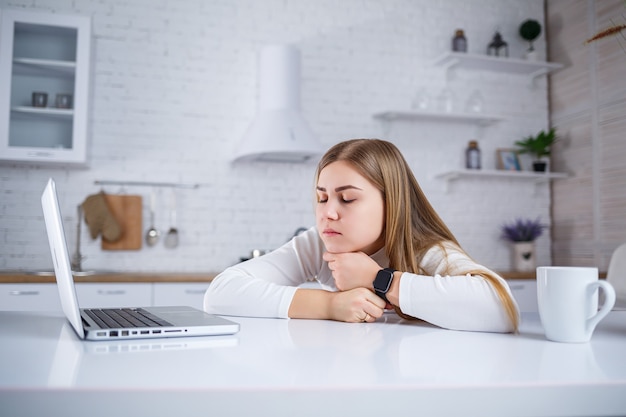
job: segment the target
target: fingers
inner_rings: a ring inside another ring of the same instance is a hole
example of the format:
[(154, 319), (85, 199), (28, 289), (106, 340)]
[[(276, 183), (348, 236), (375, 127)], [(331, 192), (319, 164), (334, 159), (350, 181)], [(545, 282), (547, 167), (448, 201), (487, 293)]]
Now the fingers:
[(375, 322), (378, 318), (382, 316), (383, 312), (384, 311), (376, 311), (372, 314), (368, 313), (370, 312), (363, 311), (359, 317), (358, 316), (356, 322), (360, 322), (367, 323)]
[(368, 298), (368, 302), (369, 301), (373, 304), (379, 308), (383, 310), (387, 307), (387, 302), (372, 292), (370, 291), (372, 295), (372, 297)]
[(365, 297), (365, 302), (362, 306), (363, 310), (362, 314), (358, 317), (359, 321), (364, 322), (374, 322), (384, 314), (384, 310), (386, 303), (379, 297), (371, 293), (371, 297), (368, 293)]
[(372, 259), (362, 252), (355, 252), (337, 253), (325, 252), (322, 257), (326, 261), (329, 268), (335, 281), (337, 288), (344, 291), (360, 287), (370, 288), (373, 281), (380, 266)]
[(331, 317), (336, 320), (348, 322), (373, 322), (377, 319), (382, 316), (384, 312), (385, 302), (368, 289), (364, 288), (357, 288), (352, 290), (333, 293), (331, 305)]

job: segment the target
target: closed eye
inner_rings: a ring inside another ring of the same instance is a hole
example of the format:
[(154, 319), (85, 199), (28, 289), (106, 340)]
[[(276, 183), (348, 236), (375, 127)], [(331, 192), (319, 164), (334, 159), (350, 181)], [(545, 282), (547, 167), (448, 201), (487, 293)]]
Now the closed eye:
[[(349, 199), (341, 198), (340, 201), (345, 204), (349, 204), (357, 200), (355, 199)], [(317, 201), (319, 203), (325, 203), (328, 201), (328, 197), (323, 198), (319, 197)]]

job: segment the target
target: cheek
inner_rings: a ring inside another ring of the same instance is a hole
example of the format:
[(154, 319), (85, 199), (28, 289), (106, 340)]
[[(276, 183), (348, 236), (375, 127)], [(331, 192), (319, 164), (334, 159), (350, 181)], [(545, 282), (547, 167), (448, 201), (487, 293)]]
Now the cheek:
[(321, 223), (322, 219), (322, 212), (321, 205), (316, 203), (315, 208), (315, 215), (316, 221), (318, 225)]
[(371, 239), (376, 240), (380, 237), (384, 230), (384, 222), (385, 216), (384, 209), (382, 205), (372, 209), (368, 216), (370, 220), (368, 223), (369, 235), (368, 237)]
[(371, 219), (371, 224), (374, 228), (374, 226), (379, 229), (382, 229), (385, 217), (385, 212), (384, 205), (382, 201), (375, 203), (369, 208), (367, 216)]
[(384, 220), (384, 212), (380, 207), (372, 206), (361, 212), (350, 220), (350, 225), (354, 233), (354, 236), (358, 238), (361, 243), (366, 244), (371, 243), (379, 238), (383, 230)]
[(373, 219), (368, 223), (368, 227), (363, 230), (364, 234), (366, 235), (368, 239), (373, 240), (377, 240), (381, 235), (384, 229), (383, 225), (383, 221), (382, 214), (378, 213), (373, 213), (372, 217), (369, 218)]

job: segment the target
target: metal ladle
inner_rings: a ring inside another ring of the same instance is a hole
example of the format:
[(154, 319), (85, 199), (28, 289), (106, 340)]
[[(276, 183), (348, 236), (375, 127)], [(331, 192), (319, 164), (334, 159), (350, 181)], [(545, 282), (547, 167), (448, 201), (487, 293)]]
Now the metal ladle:
[(176, 199), (175, 190), (172, 188), (170, 196), (170, 228), (165, 237), (164, 246), (171, 249), (178, 246), (179, 240), (178, 231), (176, 227)]
[(146, 234), (145, 239), (148, 246), (152, 247), (158, 242), (160, 233), (155, 227), (154, 224), (155, 199), (155, 195), (154, 190), (151, 190), (150, 207), (150, 211), (151, 225)]

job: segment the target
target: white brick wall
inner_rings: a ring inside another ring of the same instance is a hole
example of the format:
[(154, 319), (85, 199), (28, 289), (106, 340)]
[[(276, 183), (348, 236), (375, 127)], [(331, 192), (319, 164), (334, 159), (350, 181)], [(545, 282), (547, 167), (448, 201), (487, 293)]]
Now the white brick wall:
[[(198, 190), (178, 190), (180, 247), (170, 251), (161, 245), (132, 252), (102, 252), (99, 241), (91, 241), (83, 226), (84, 267), (144, 271), (216, 271), (234, 263), (253, 248), (274, 248), (284, 243), (297, 227), (313, 225), (312, 182), (314, 165), (274, 164), (230, 165), (232, 151), (256, 112), (256, 51), (265, 43), (294, 42), (302, 51), (302, 109), (307, 120), (326, 146), (351, 137), (385, 137), (401, 147), (430, 199), (471, 255), (495, 269), (509, 269), (509, 249), (499, 238), (499, 225), (521, 215), (549, 220), (550, 188), (516, 180), (484, 179), (457, 181), (446, 194), (442, 181), (434, 178), (435, 173), (462, 166), (462, 153), (469, 139), (478, 139), (483, 153), (483, 167), (494, 167), (494, 149), (511, 146), (514, 141), (547, 126), (546, 80), (540, 79), (532, 88), (525, 77), (490, 73), (454, 72), (448, 83), (461, 105), (478, 88), (486, 101), (486, 112), (504, 115), (505, 121), (484, 129), (455, 124), (444, 126), (429, 122), (397, 123), (388, 128), (371, 117), (375, 111), (408, 109), (414, 93), (423, 88), (436, 97), (447, 83), (441, 69), (430, 67), (429, 62), (448, 49), (456, 27), (466, 30), (470, 52), (482, 53), (497, 27), (510, 46), (511, 56), (520, 57), (525, 45), (517, 35), (517, 26), (528, 17), (543, 21), (543, 1), (495, 0), (466, 1), (260, 0), (143, 0), (91, 1), (5, 0), (3, 6), (91, 15), (93, 19), (94, 54), (92, 108), (90, 115), (91, 146), (90, 169), (82, 170), (0, 165), (0, 268), (52, 268), (38, 198), (48, 176), (56, 178), (70, 247), (75, 244), (76, 207), (89, 194), (99, 191), (94, 179), (202, 183)], [(168, 229), (168, 189), (158, 194), (157, 226), (164, 232)], [(149, 223), (149, 188), (129, 187), (124, 191), (144, 195), (144, 229)], [(550, 263), (549, 236), (538, 240), (539, 264)], [(541, 56), (546, 55), (543, 34), (536, 46)], [(120, 187), (106, 186), (106, 192), (117, 193)]]

